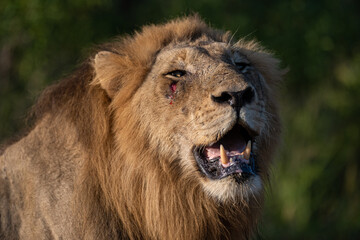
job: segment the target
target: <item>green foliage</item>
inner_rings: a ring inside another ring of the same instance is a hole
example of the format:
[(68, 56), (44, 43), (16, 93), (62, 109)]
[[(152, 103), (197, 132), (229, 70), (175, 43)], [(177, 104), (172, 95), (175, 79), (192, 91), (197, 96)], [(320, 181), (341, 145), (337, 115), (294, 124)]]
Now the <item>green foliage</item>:
[(360, 25), (359, 2), (354, 0), (337, 1), (333, 0), (311, 1), (307, 0), (269, 1), (201, 0), (197, 1), (181, 0), (168, 1), (162, 0), (110, 1), (86, 0), (2, 0), (0, 4), (0, 140), (4, 140), (22, 128), (26, 111), (43, 88), (71, 71), (91, 47), (119, 34), (130, 33), (145, 24), (162, 22), (171, 18), (197, 12), (214, 27), (232, 30), (236, 37), (256, 38), (277, 55), (290, 70), (287, 76), (280, 96), (284, 126), (284, 141), (273, 170), (272, 184), (269, 190), (261, 232), (264, 239), (360, 239), (360, 189), (357, 185), (360, 181), (360, 164), (358, 160), (360, 153)]

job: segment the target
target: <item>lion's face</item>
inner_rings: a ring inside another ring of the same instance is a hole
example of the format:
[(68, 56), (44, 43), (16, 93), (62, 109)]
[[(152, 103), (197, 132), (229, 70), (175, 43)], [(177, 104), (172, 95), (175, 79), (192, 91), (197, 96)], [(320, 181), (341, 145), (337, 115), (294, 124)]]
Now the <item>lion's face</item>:
[(172, 44), (161, 50), (158, 54), (150, 72), (141, 86), (136, 92), (132, 101), (132, 106), (140, 117), (142, 123), (148, 130), (150, 141), (154, 148), (160, 149), (162, 155), (172, 161), (178, 161), (183, 175), (192, 178), (197, 178), (205, 190), (212, 196), (222, 201), (239, 197), (246, 199), (250, 194), (254, 195), (262, 189), (262, 178), (259, 173), (259, 169), (263, 169), (261, 165), (268, 160), (260, 150), (263, 146), (258, 144), (265, 141), (269, 134), (268, 130), (271, 125), (269, 117), (268, 89), (266, 81), (251, 58), (251, 54), (244, 49), (221, 42), (205, 41), (199, 41)]

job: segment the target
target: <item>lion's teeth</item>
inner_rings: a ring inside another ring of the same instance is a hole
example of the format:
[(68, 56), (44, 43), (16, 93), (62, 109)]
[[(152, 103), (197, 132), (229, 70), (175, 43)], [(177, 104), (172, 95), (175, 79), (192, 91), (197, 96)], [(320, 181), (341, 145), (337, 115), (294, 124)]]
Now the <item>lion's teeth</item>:
[(251, 151), (251, 141), (249, 140), (246, 147), (244, 151), (244, 158), (247, 160), (249, 160)]
[(229, 160), (225, 150), (223, 146), (224, 145), (220, 145), (220, 157), (221, 163), (225, 165), (229, 163)]

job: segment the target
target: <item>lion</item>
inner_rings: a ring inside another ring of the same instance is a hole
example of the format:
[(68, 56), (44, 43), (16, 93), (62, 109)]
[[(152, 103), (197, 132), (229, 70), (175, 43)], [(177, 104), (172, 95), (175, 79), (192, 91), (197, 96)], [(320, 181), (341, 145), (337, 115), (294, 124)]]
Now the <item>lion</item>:
[(73, 74), (44, 90), (33, 109), (34, 127), (21, 139), (5, 148), (0, 158), (1, 173), (0, 182), (0, 239), (247, 239), (256, 234), (264, 197), (264, 186), (268, 181), (270, 164), (279, 141), (281, 129), (276, 98), (283, 74), (277, 59), (255, 41), (233, 41), (231, 33), (211, 28), (196, 15), (176, 19), (164, 24), (146, 26), (131, 36), (120, 37), (111, 42), (99, 46)]

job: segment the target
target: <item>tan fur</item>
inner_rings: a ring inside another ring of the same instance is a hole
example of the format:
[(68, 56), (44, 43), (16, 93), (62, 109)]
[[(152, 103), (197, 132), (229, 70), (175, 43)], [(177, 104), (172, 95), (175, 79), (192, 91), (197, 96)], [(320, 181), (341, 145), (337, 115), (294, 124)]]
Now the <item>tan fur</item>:
[[(254, 42), (230, 42), (230, 34), (209, 28), (197, 16), (177, 20), (161, 25), (144, 27), (141, 32), (101, 46), (73, 75), (46, 89), (34, 108), (36, 123), (34, 129), (18, 142), (6, 148), (0, 159), (0, 227), (0, 239), (231, 239), (247, 239), (254, 233), (263, 200), (263, 185), (266, 181), (270, 162), (279, 137), (280, 129), (275, 98), (282, 73), (278, 68), (278, 61)], [(229, 90), (240, 90), (251, 85), (257, 90), (256, 102), (241, 110), (240, 114), (259, 135), (256, 145), (260, 174), (247, 184), (239, 184), (228, 178), (217, 181), (208, 179), (200, 173), (192, 153), (192, 147), (207, 144), (219, 138), (234, 125), (234, 111), (229, 107), (215, 105), (209, 96)], [(235, 70), (233, 63), (224, 61), (224, 55), (230, 59), (245, 58), (254, 66), (249, 82)], [(171, 98), (169, 88), (171, 81), (165, 74), (183, 67), (189, 73), (185, 80), (177, 82), (177, 90)]]

